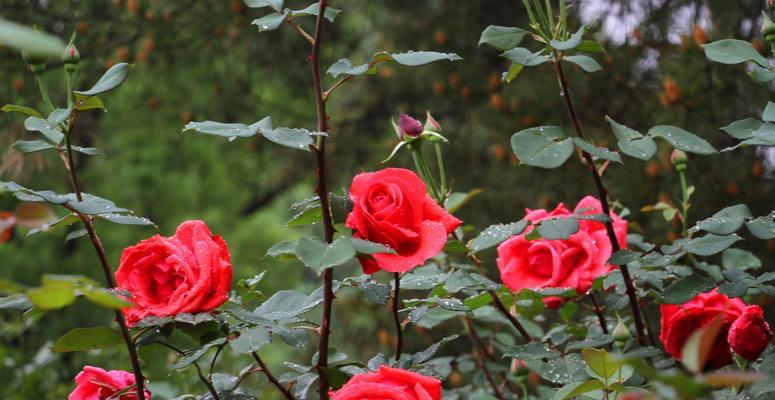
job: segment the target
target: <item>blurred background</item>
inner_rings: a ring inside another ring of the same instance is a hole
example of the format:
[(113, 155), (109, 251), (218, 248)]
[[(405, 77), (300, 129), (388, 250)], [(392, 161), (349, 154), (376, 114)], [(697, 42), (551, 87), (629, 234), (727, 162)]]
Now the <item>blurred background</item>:
[[(288, 287), (311, 292), (319, 280), (300, 264), (263, 258), (267, 248), (278, 241), (310, 234), (318, 227), (286, 228), (292, 202), (312, 197), (314, 164), (311, 154), (292, 150), (258, 139), (230, 141), (181, 131), (186, 122), (209, 120), (250, 124), (270, 114), (276, 125), (314, 129), (315, 113), (307, 55), (310, 47), (289, 25), (260, 35), (251, 22), (268, 11), (248, 9), (239, 0), (0, 0), (0, 13), (4, 19), (36, 26), (66, 39), (75, 31), (82, 58), (75, 86), (85, 90), (114, 62), (134, 63), (129, 81), (103, 98), (109, 111), (82, 113), (75, 134), (75, 143), (100, 148), (101, 156), (79, 159), (77, 167), (86, 191), (107, 198), (154, 221), (160, 230), (97, 223), (111, 262), (117, 264), (121, 249), (155, 233), (170, 235), (183, 219), (201, 219), (227, 240), (232, 252), (236, 280), (268, 271), (261, 285), (266, 294)], [(485, 190), (457, 214), (473, 230), (523, 217), (525, 207), (542, 208), (564, 201), (572, 205), (595, 188), (578, 156), (556, 171), (518, 166), (508, 142), (513, 133), (532, 126), (556, 124), (571, 130), (550, 65), (532, 68), (508, 85), (500, 81), (509, 64), (494, 49), (476, 46), (481, 32), (488, 25), (528, 27), (521, 1), (413, 0), (333, 0), (331, 6), (345, 10), (333, 24), (326, 24), (322, 56), (324, 69), (343, 56), (361, 64), (377, 51), (431, 50), (458, 53), (464, 60), (411, 68), (385, 63), (377, 76), (354, 78), (335, 93), (327, 106), (331, 117), (330, 174), (333, 189), (345, 188), (356, 173), (376, 169), (398, 141), (389, 124), (402, 111), (420, 118), (430, 109), (451, 141), (444, 149), (455, 191)], [(744, 117), (759, 116), (773, 89), (752, 81), (741, 67), (708, 63), (699, 44), (724, 38), (740, 38), (765, 51), (759, 31), (762, 0), (570, 0), (575, 25), (588, 24), (592, 35), (606, 46), (607, 54), (595, 56), (605, 70), (592, 74), (570, 70), (571, 89), (587, 132), (598, 145), (616, 146), (604, 115), (643, 132), (660, 123), (680, 126), (703, 137), (720, 150), (736, 143), (717, 128)], [(129, 368), (121, 348), (89, 353), (52, 354), (48, 349), (50, 342), (74, 327), (109, 324), (111, 313), (84, 302), (31, 321), (12, 311), (0, 310), (0, 397), (7, 399), (63, 399), (72, 388), (74, 376), (86, 363), (110, 369)], [(774, 203), (775, 156), (751, 147), (708, 157), (689, 156), (688, 177), (696, 189), (689, 222), (704, 218), (723, 207), (745, 202), (756, 216), (768, 213)], [(680, 230), (678, 221), (666, 222), (659, 213), (640, 213), (641, 207), (661, 201), (674, 203), (681, 189), (665, 145), (648, 164), (631, 158), (607, 168), (604, 176), (613, 198), (630, 210), (631, 232), (644, 232), (654, 244), (672, 241)], [(10, 237), (0, 233), (0, 279), (36, 286), (43, 273), (82, 274), (102, 280), (96, 257), (87, 240), (64, 241), (67, 231), (25, 237), (25, 229), (16, 227)], [(359, 293), (344, 291), (335, 305), (333, 343), (361, 363), (380, 351), (390, 353), (392, 326), (386, 308), (363, 302)], [(23, 155), (7, 148), (26, 135), (22, 116), (3, 113), (0, 117), (0, 180), (13, 180), (31, 188), (68, 192), (65, 172), (53, 154)], [(42, 105), (34, 77), (17, 53), (0, 48), (0, 102), (38, 107)], [(167, 364), (146, 366), (157, 399), (167, 399), (186, 392), (205, 393), (190, 370), (168, 374)], [(262, 352), (278, 374), (283, 372), (282, 361), (307, 362), (310, 357), (278, 342)], [(44, 78), (55, 102), (64, 103), (61, 66), (51, 64)], [(772, 266), (774, 243), (748, 240), (739, 244)], [(261, 398), (276, 396), (261, 377), (252, 376), (246, 384)], [(426, 331), (410, 331), (411, 353), (433, 342)], [(248, 361), (222, 362), (218, 372), (237, 373)], [(0, 211), (14, 212), (19, 202), (0, 193)], [(389, 165), (412, 168), (411, 159), (403, 153)], [(494, 250), (484, 256), (494, 278)], [(286, 6), (297, 10), (309, 1), (288, 0)], [(315, 21), (309, 17), (300, 22), (310, 32)], [(324, 87), (336, 81), (326, 75)]]

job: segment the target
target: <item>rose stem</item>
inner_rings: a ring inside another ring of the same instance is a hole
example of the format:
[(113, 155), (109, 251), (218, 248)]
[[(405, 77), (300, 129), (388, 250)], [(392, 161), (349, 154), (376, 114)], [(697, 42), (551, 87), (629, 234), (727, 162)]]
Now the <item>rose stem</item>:
[[(331, 268), (326, 268), (323, 273), (324, 298), (323, 298), (317, 368), (319, 378), (318, 392), (320, 400), (328, 400), (329, 396), (328, 392), (329, 387), (325, 369), (328, 365), (328, 351), (332, 305), (334, 297), (333, 290), (333, 272)], [(317, 120), (317, 132), (328, 132), (325, 102), (323, 96), (319, 64), (319, 58), (325, 10), (327, 6), (326, 0), (319, 0), (318, 14), (316, 19), (315, 34), (312, 43), (312, 51), (309, 57), (312, 71), (312, 77), (315, 95)], [(334, 231), (331, 212), (329, 206), (326, 171), (325, 148), (326, 137), (320, 134), (317, 138), (317, 146), (310, 146), (317, 159), (317, 193), (320, 199), (325, 239), (327, 243), (332, 243)]]
[[(194, 361), (193, 364), (197, 372), (198, 377), (207, 387), (214, 400), (220, 400), (220, 398), (217, 391), (210, 380), (204, 375), (200, 367), (196, 361)], [(158, 341), (157, 343), (174, 351), (180, 356), (185, 355), (185, 352), (178, 348), (168, 343), (162, 341)]]
[(401, 322), (399, 317), (400, 291), (400, 273), (396, 272), (394, 275), (394, 293), (392, 307), (394, 322), (395, 322), (397, 339), (395, 360), (399, 361), (401, 357), (403, 344), (403, 336)]
[(594, 306), (595, 312), (599, 320), (602, 332), (605, 334), (609, 333), (606, 320), (601, 308), (598, 303), (594, 295), (590, 290), (589, 297)]
[[(597, 190), (603, 214), (610, 217), (604, 223), (612, 249), (612, 254), (620, 250), (620, 248), (610, 216), (610, 209), (607, 196), (608, 192), (590, 154), (582, 149), (582, 154), (593, 177)], [(646, 345), (644, 334), (644, 323), (641, 316), (639, 302), (634, 284), (626, 265), (619, 265), (622, 274), (636, 327), (638, 343), (642, 346)], [(555, 53), (553, 63), (561, 90), (561, 96), (564, 100), (567, 111), (572, 122), (577, 135), (580, 139), (584, 139), (584, 135), (572, 100), (569, 91), (567, 78), (563, 70), (562, 64)]]
[[(137, 400), (145, 400), (144, 389), (144, 377), (142, 373), (136, 348), (123, 315), (119, 310), (115, 310), (115, 318), (120, 328), (127, 350), (131, 363), (136, 382), (137, 396)], [(105, 252), (99, 237), (94, 228), (91, 218), (79, 212), (74, 211), (83, 222), (93, 246), (99, 258), (108, 289), (114, 289), (116, 285), (112, 270), (107, 259)], [(70, 138), (71, 133), (76, 121), (77, 111), (73, 110), (66, 130), (65, 139), (67, 158), (65, 162), (65, 166), (68, 172), (71, 185), (78, 201), (82, 202), (83, 198), (78, 181), (77, 172), (74, 164), (74, 160)]]
[(470, 337), (479, 358), (479, 363), (486, 378), (492, 387), (495, 397), (500, 400), (505, 400), (505, 398), (493, 377), (487, 365), (486, 358), (487, 360), (487, 353), (486, 349), (481, 342), (481, 339), (476, 332), (470, 317), (465, 317), (464, 319), (466, 323)]
[[(492, 298), (497, 309), (504, 315), (523, 337), (526, 341), (530, 342), (534, 340), (532, 337), (515, 316), (511, 314), (499, 298), (496, 292), (492, 290), (488, 290), (488, 292)], [(469, 255), (469, 259), (474, 263), (482, 276), (486, 276), (484, 270), (482, 263), (475, 255)]]
[(288, 389), (281, 384), (268, 368), (264, 362), (260, 357), (257, 352), (253, 351), (252, 355), (260, 367), (262, 371), (266, 376), (271, 383), (281, 392), (286, 399), (290, 400), (294, 400), (294, 398)]

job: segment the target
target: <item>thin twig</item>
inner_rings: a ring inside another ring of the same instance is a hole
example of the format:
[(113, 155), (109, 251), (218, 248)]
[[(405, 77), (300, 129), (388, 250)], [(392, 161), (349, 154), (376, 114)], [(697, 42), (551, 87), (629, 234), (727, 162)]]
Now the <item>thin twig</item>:
[(486, 378), (492, 388), (495, 397), (500, 400), (505, 400), (505, 398), (499, 387), (499, 386), (493, 377), (487, 365), (487, 355), (488, 353), (482, 343), (475, 329), (470, 317), (466, 316), (464, 319), (466, 323), (470, 337), (478, 356), (479, 363)]
[(594, 309), (600, 323), (601, 329), (604, 334), (608, 334), (609, 333), (606, 320), (601, 308), (598, 303), (594, 294), (590, 291), (588, 295), (594, 305)]
[[(504, 315), (523, 337), (526, 341), (530, 342), (534, 340), (532, 337), (514, 315), (512, 315), (502, 302), (494, 290), (488, 290), (488, 291), (497, 309)], [(469, 259), (475, 264), (481, 275), (486, 276), (482, 262), (474, 255), (469, 255)]]
[[(621, 265), (620, 268), (625, 285), (637, 331), (636, 336), (638, 341), (641, 346), (645, 346), (644, 323), (641, 316), (639, 302), (634, 284), (628, 269), (627, 265)], [(561, 90), (561, 95), (563, 99), (568, 113), (577, 135), (580, 139), (584, 139), (584, 135), (572, 100), (569, 91), (567, 79), (563, 70), (561, 61), (555, 53), (553, 62)], [(596, 167), (592, 157), (587, 151), (582, 151), (583, 156), (593, 177), (597, 190), (603, 214), (610, 217), (611, 213), (608, 201), (608, 192)], [(621, 249), (613, 226), (612, 220), (609, 218), (604, 223), (612, 249), (613, 254)]]
[(399, 317), (400, 291), (400, 273), (396, 272), (394, 275), (394, 291), (392, 307), (393, 316), (396, 328), (397, 339), (395, 360), (399, 361), (401, 357), (403, 344), (403, 335), (401, 322)]
[[(217, 392), (212, 383), (203, 373), (200, 367), (196, 361), (194, 361), (193, 364), (197, 370), (197, 374), (199, 378), (207, 387), (214, 399), (215, 400), (219, 400), (220, 398)], [(157, 343), (174, 351), (180, 356), (185, 355), (185, 351), (182, 350), (173, 345), (170, 344), (163, 341), (158, 341)]]
[[(324, 295), (323, 299), (318, 358), (316, 368), (319, 378), (318, 392), (320, 400), (328, 400), (329, 385), (325, 370), (328, 365), (328, 353), (332, 305), (334, 299), (333, 288), (333, 272), (331, 268), (326, 268), (323, 273), (323, 287)], [(327, 6), (326, 0), (319, 0), (318, 14), (316, 19), (315, 34), (312, 44), (312, 51), (309, 58), (315, 95), (317, 122), (317, 132), (328, 132), (326, 108), (322, 90), (322, 86), (319, 63), (319, 59), (325, 10)], [(317, 159), (317, 193), (320, 200), (323, 217), (324, 236), (327, 243), (332, 243), (334, 231), (331, 211), (329, 205), (326, 170), (325, 151), (326, 137), (322, 135), (317, 137), (317, 146), (310, 146)]]
[(294, 400), (294, 398), (290, 391), (280, 383), (277, 379), (271, 372), (264, 362), (260, 357), (257, 352), (252, 352), (252, 355), (269, 381), (280, 391), (287, 400)]
[(327, 100), (330, 95), (338, 88), (353, 77), (352, 75), (347, 75), (338, 81), (327, 90), (323, 93), (323, 100)]
[(298, 24), (292, 21), (294, 20), (290, 18), (285, 20), (288, 23), (296, 29), (310, 44), (314, 44), (314, 39)]
[[(145, 400), (144, 379), (140, 365), (136, 347), (124, 317), (120, 310), (115, 310), (115, 319), (119, 326), (123, 337), (132, 366), (136, 384), (136, 394), (138, 400)], [(90, 217), (81, 213), (75, 212), (84, 224), (91, 242), (98, 256), (106, 282), (106, 286), (110, 289), (114, 289), (116, 285), (115, 279), (101, 242), (94, 228), (93, 223)], [(74, 164), (74, 158), (70, 138), (76, 119), (77, 113), (73, 110), (65, 135), (66, 141), (67, 162), (65, 164), (69, 177), (72, 188), (78, 201), (82, 202), (83, 198)]]

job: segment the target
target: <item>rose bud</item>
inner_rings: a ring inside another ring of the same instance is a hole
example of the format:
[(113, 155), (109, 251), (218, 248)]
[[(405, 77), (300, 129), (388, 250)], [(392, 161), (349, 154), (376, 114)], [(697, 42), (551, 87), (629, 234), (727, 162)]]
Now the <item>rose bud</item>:
[(400, 140), (404, 140), (406, 134), (407, 135), (413, 138), (419, 136), (423, 131), (423, 127), (421, 123), (417, 120), (411, 117), (404, 113), (400, 113), (398, 128), (398, 132)]
[(22, 57), (28, 65), (30, 69), (34, 74), (39, 75), (43, 73), (46, 68), (46, 63), (45, 65), (46, 58), (24, 51), (26, 52), (22, 52)]
[(426, 119), (425, 123), (423, 127), (425, 131), (428, 131), (436, 133), (440, 133), (442, 130), (440, 123), (431, 115), (429, 111), (427, 111), (426, 114)]
[(768, 345), (772, 337), (772, 333), (768, 324), (764, 319), (762, 310), (758, 305), (747, 306), (740, 316), (732, 324), (729, 330), (728, 341), (733, 351), (749, 361), (755, 361)]
[(75, 45), (71, 43), (65, 49), (62, 55), (61, 60), (66, 64), (72, 64), (77, 65), (80, 60), (80, 54), (78, 50)]
[(614, 339), (616, 345), (621, 351), (626, 344), (627, 340), (631, 339), (631, 334), (628, 328), (620, 318), (617, 324), (614, 329), (612, 335)]
[(685, 170), (688, 159), (686, 153), (680, 150), (676, 149), (672, 153), (670, 158), (671, 162), (676, 168), (679, 172)]

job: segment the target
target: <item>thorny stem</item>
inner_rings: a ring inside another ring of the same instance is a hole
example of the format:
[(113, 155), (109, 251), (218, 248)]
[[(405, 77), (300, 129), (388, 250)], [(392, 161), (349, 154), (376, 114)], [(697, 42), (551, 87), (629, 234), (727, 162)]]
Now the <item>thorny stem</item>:
[(400, 273), (396, 272), (394, 275), (394, 292), (392, 306), (393, 317), (395, 322), (397, 339), (395, 360), (399, 361), (401, 357), (403, 344), (403, 335), (401, 322), (399, 317), (400, 291), (400, 280), (401, 278)]
[[(115, 312), (115, 319), (119, 326), (126, 346), (135, 377), (138, 400), (145, 400), (144, 381), (144, 377), (142, 373), (136, 348), (125, 319), (122, 313), (118, 309)], [(100, 239), (95, 230), (91, 218), (81, 213), (75, 212), (84, 224), (91, 242), (99, 258), (108, 289), (114, 289), (116, 285), (115, 279)], [(65, 135), (66, 143), (67, 161), (66, 166), (73, 191), (75, 192), (76, 197), (79, 202), (83, 202), (83, 196), (78, 181), (77, 172), (74, 166), (74, 161), (70, 136), (76, 120), (76, 113), (74, 109)]]
[[(635, 287), (627, 266), (621, 264), (620, 269), (625, 285), (636, 327), (636, 336), (641, 347), (646, 345), (644, 333), (644, 323), (640, 311), (640, 307)], [(555, 52), (553, 63), (561, 90), (561, 95), (563, 99), (568, 113), (578, 137), (584, 140), (584, 135), (572, 100), (569, 92), (567, 79), (563, 70), (561, 60)], [(608, 199), (608, 192), (590, 154), (585, 151), (581, 152), (593, 177), (597, 190), (603, 214), (607, 216), (611, 215)], [(612, 222), (609, 218), (604, 223), (612, 249), (612, 254), (620, 250), (620, 248)]]
[(294, 398), (290, 391), (280, 383), (274, 375), (273, 375), (264, 362), (260, 357), (257, 352), (253, 351), (252, 355), (269, 381), (280, 391), (287, 400), (294, 400)]
[(493, 377), (487, 365), (488, 352), (486, 350), (474, 327), (470, 317), (465, 317), (464, 319), (472, 342), (477, 353), (480, 365), (485, 376), (485, 377), (492, 387), (494, 396), (500, 400), (506, 400), (499, 386)]
[[(513, 314), (512, 315), (502, 302), (494, 290), (488, 290), (489, 293), (496, 307), (510, 322), (513, 326), (523, 337), (526, 341), (530, 342), (534, 340), (532, 337)], [(469, 259), (475, 264), (481, 275), (485, 276), (484, 268), (481, 261), (474, 255), (469, 255)]]
[(606, 320), (601, 308), (598, 303), (596, 298), (593, 293), (593, 292), (589, 291), (589, 297), (594, 307), (595, 312), (598, 318), (602, 331), (605, 335), (609, 333)]
[[(328, 392), (329, 386), (325, 370), (328, 365), (328, 353), (332, 304), (334, 299), (333, 288), (333, 272), (331, 268), (326, 268), (323, 273), (324, 298), (323, 298), (318, 357), (316, 368), (319, 378), (318, 392), (320, 400), (328, 400), (329, 396)], [(317, 132), (328, 132), (326, 110), (321, 81), (319, 62), (319, 58), (325, 10), (327, 6), (326, 0), (319, 0), (318, 14), (316, 20), (315, 35), (312, 44), (312, 50), (309, 60), (311, 65), (316, 104), (317, 124)], [(334, 231), (331, 211), (329, 205), (326, 172), (325, 149), (326, 137), (322, 135), (317, 138), (317, 146), (310, 146), (317, 159), (317, 178), (318, 182), (317, 191), (320, 200), (323, 217), (324, 236), (327, 243), (332, 243)]]

